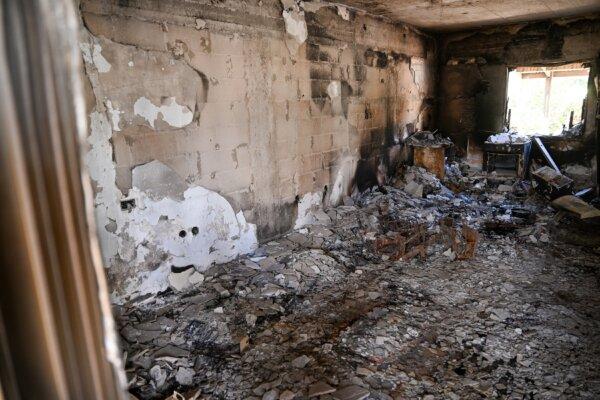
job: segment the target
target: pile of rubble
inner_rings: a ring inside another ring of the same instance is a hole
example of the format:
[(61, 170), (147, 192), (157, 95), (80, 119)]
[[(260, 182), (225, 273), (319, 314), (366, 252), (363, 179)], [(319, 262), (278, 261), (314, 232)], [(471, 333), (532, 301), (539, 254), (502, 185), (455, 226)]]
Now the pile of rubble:
[(447, 147), (452, 145), (452, 141), (448, 138), (443, 137), (436, 133), (428, 131), (420, 131), (413, 134), (406, 139), (405, 143), (410, 146), (433, 147)]
[[(317, 222), (261, 246), (254, 254), (200, 273), (193, 269), (172, 271), (171, 289), (158, 295), (137, 299), (115, 309), (123, 340), (130, 393), (141, 399), (310, 399), (394, 399), (569, 398), (592, 399), (600, 397), (600, 295), (597, 282), (600, 253), (551, 240), (553, 212), (545, 202), (519, 195), (520, 183), (476, 175), (463, 176), (458, 165), (451, 181), (467, 183), (470, 190), (457, 194), (423, 171), (409, 167), (399, 187), (385, 187), (386, 194), (374, 189), (345, 201), (345, 205), (323, 211)], [(406, 188), (411, 181), (423, 186), (423, 193), (415, 193)]]

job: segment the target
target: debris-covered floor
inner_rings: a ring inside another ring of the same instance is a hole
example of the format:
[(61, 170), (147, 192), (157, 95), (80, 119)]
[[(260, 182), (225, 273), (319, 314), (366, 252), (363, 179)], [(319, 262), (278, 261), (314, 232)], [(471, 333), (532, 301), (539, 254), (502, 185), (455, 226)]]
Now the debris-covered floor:
[[(457, 165), (452, 165), (445, 186), (425, 171), (412, 166), (395, 186), (376, 189), (345, 200), (345, 205), (312, 214), (313, 224), (260, 247), (253, 255), (214, 267), (201, 274), (192, 269), (172, 272), (170, 291), (120, 306), (117, 311), (123, 341), (130, 392), (140, 399), (170, 398), (177, 399), (301, 399), (321, 395), (325, 399), (470, 399), (493, 398), (536, 399), (600, 399), (600, 296), (598, 274), (600, 253), (592, 247), (581, 247), (564, 240), (594, 229), (550, 208), (546, 201), (528, 193), (528, 187), (514, 180), (474, 175), (463, 177)], [(425, 199), (409, 194), (423, 189)], [(469, 236), (460, 226), (475, 228)], [(470, 259), (469, 246), (475, 245), (475, 255)]]

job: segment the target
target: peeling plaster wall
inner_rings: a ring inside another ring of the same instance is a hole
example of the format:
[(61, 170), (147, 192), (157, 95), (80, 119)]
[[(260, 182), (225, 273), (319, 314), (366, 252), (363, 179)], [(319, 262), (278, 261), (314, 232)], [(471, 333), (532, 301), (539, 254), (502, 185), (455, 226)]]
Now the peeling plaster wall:
[[(91, 150), (86, 159), (96, 188), (96, 206), (103, 252), (116, 296), (124, 297), (165, 288), (169, 266), (190, 263), (201, 270), (213, 262), (221, 262), (253, 249), (257, 240), (265, 240), (302, 224), (306, 200), (337, 203), (356, 186), (373, 185), (392, 163), (409, 123), (417, 128), (430, 127), (433, 120), (434, 75), (437, 64), (434, 40), (407, 26), (393, 24), (333, 4), (287, 1), (165, 1), (160, 2), (82, 1), (80, 9), (85, 27), (81, 47), (87, 67)], [(136, 171), (150, 164), (158, 170), (160, 200), (148, 185), (134, 184)], [(189, 229), (198, 225), (218, 234), (195, 240)], [(210, 210), (215, 220), (203, 221), (199, 212)], [(178, 181), (172, 185), (160, 185), (163, 180)]]
[[(600, 15), (596, 14), (584, 18), (535, 22), (451, 34), (442, 37), (440, 48), (440, 69), (438, 126), (441, 131), (449, 135), (460, 148), (476, 152), (490, 132), (496, 132), (503, 128), (508, 67), (538, 65), (547, 65), (574, 62), (590, 62), (592, 80), (598, 73), (598, 58), (600, 54)], [(575, 146), (578, 150), (578, 158), (583, 154), (589, 162), (595, 151), (596, 120), (594, 116), (597, 105), (597, 92), (594, 85), (590, 84), (587, 107), (589, 111), (584, 136)]]

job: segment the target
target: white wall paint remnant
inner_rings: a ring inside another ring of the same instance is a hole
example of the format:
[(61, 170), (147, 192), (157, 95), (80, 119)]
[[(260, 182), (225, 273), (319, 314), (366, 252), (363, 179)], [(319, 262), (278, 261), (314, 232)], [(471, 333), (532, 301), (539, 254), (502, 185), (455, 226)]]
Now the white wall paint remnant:
[(165, 100), (164, 104), (159, 107), (153, 104), (150, 100), (145, 97), (140, 97), (134, 104), (134, 114), (142, 117), (147, 120), (151, 127), (155, 129), (155, 122), (160, 113), (162, 120), (174, 127), (181, 128), (190, 124), (193, 119), (193, 113), (187, 106), (177, 104), (175, 97), (170, 97)]
[[(199, 187), (191, 187), (184, 192), (184, 201), (178, 201), (168, 197), (156, 201), (134, 187), (127, 198), (134, 199), (136, 204), (132, 211), (123, 213), (122, 228), (118, 236), (128, 239), (120, 241), (119, 255), (123, 258), (134, 256), (131, 260), (134, 264), (143, 264), (148, 253), (157, 251), (165, 255), (158, 268), (152, 271), (147, 271), (129, 279), (126, 283), (125, 295), (132, 296), (156, 292), (166, 289), (171, 265), (179, 267), (193, 265), (199, 271), (204, 271), (214, 263), (223, 263), (231, 260), (240, 255), (254, 251), (258, 245), (255, 225), (247, 223), (241, 211), (236, 214), (227, 200), (215, 192)], [(126, 298), (116, 296), (116, 300), (123, 300)], [(135, 249), (135, 254), (130, 254), (130, 249)]]
[(351, 186), (352, 178), (355, 174), (357, 162), (357, 157), (349, 155), (345, 155), (337, 167), (337, 171), (335, 174), (336, 178), (333, 184), (329, 198), (329, 205), (336, 206), (340, 204), (345, 196), (349, 193)]
[(350, 15), (348, 10), (346, 7), (339, 5), (337, 5), (337, 12), (340, 17), (345, 20), (348, 21), (350, 20)]
[(287, 33), (291, 36), (296, 40), (299, 45), (305, 42), (307, 38), (307, 27), (306, 22), (304, 18), (304, 11), (293, 10), (283, 10), (283, 16), (286, 28)]
[(293, 0), (281, 0), (283, 7), (282, 15), (284, 20), (287, 34), (285, 38), (285, 43), (292, 58), (296, 55), (300, 46), (306, 41), (308, 34), (304, 11), (302, 11), (300, 7), (304, 3)]
[(105, 104), (106, 104), (107, 109), (111, 119), (111, 122), (113, 131), (121, 131), (121, 130), (119, 126), (120, 118), (120, 114), (121, 114), (125, 113), (118, 109), (113, 107), (111, 100), (107, 100)]
[(166, 100), (166, 104), (164, 104), (159, 108), (162, 114), (163, 120), (172, 126), (180, 128), (185, 126), (191, 123), (193, 119), (193, 112), (186, 106), (177, 104), (175, 97), (171, 97)]
[(343, 112), (341, 94), (341, 82), (336, 80), (329, 82), (327, 89), (327, 94), (331, 101), (333, 115), (342, 115)]
[(139, 97), (134, 104), (134, 114), (142, 117), (147, 120), (151, 127), (154, 128), (155, 121), (157, 118), (160, 111), (160, 107), (155, 106), (150, 100), (145, 97)]
[[(122, 287), (113, 293), (113, 300), (121, 303), (129, 297), (166, 290), (171, 265), (180, 266), (194, 265), (200, 272), (212, 264), (227, 262), (242, 254), (252, 252), (258, 245), (255, 225), (246, 222), (243, 211), (236, 213), (226, 199), (217, 193), (201, 187), (188, 188), (176, 186), (177, 190), (183, 190), (182, 197), (156, 196), (156, 193), (146, 193), (135, 187), (128, 193), (127, 200), (135, 201), (135, 206), (130, 211), (121, 209), (122, 194), (116, 185), (116, 171), (112, 156), (112, 147), (110, 141), (112, 130), (106, 113), (92, 112), (90, 116), (90, 134), (88, 141), (91, 147), (84, 158), (91, 177), (96, 182), (95, 210), (99, 237), (105, 266), (110, 267), (118, 261), (128, 269), (120, 275), (127, 277)], [(143, 171), (149, 167), (145, 166), (136, 167)], [(110, 230), (106, 228), (109, 224), (114, 226)], [(150, 166), (156, 169), (153, 161)], [(138, 176), (134, 170), (133, 175)]]
[(312, 193), (308, 193), (304, 194), (298, 203), (297, 217), (295, 222), (294, 229), (299, 229), (304, 226), (314, 224), (316, 221), (313, 214), (314, 211), (319, 209), (322, 205), (322, 200), (323, 194), (320, 192), (316, 192)]
[(330, 99), (333, 99), (338, 97), (341, 96), (341, 85), (340, 81), (335, 80), (330, 82), (327, 88), (327, 92)]
[(105, 59), (101, 52), (102, 48), (100, 44), (93, 42), (94, 43), (81, 42), (80, 47), (85, 62), (95, 66), (99, 73), (105, 73), (109, 72), (111, 68), (111, 64)]
[(117, 236), (106, 229), (107, 224), (118, 222), (121, 213), (120, 206), (121, 193), (116, 185), (116, 169), (112, 157), (112, 146), (110, 142), (112, 130), (106, 114), (93, 111), (90, 115), (90, 134), (87, 140), (90, 145), (90, 150), (84, 155), (84, 161), (91, 178), (95, 183), (97, 188), (94, 201), (95, 207), (95, 215), (98, 228), (98, 234), (105, 266), (110, 266), (112, 256), (117, 254), (119, 244)]

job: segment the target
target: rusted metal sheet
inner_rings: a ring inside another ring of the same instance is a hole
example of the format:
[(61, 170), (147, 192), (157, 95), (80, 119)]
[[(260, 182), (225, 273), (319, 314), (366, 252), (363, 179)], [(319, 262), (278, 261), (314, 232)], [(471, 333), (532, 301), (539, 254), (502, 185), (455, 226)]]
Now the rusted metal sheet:
[(414, 165), (424, 168), (431, 173), (435, 174), (439, 179), (443, 179), (445, 175), (445, 147), (420, 147), (415, 146), (413, 149)]

